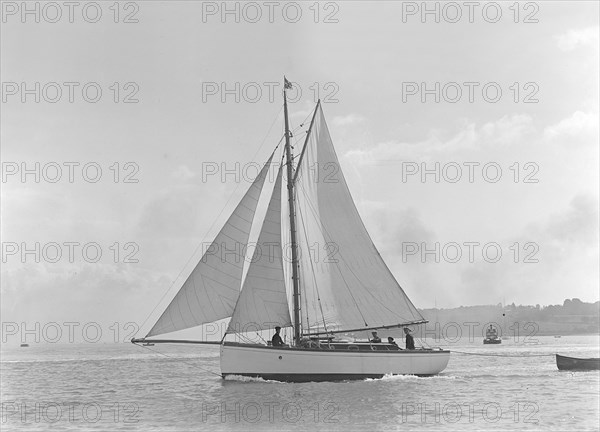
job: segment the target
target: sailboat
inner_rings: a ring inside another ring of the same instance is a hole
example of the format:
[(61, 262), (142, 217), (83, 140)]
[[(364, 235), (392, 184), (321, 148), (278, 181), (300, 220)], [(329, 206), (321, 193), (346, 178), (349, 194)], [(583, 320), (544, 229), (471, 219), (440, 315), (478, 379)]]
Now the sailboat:
[[(336, 335), (421, 325), (427, 322), (397, 282), (373, 243), (361, 219), (341, 170), (320, 102), (316, 104), (301, 152), (294, 156), (288, 114), (287, 91), (292, 85), (284, 79), (283, 101), (285, 133), (285, 146), (282, 150), (281, 161), (251, 259), (245, 256), (252, 228), (261, 221), (254, 221), (260, 197), (268, 193), (265, 177), (274, 157), (273, 152), (229, 218), (169, 304), (145, 337), (131, 340), (135, 344), (176, 342), (219, 344), (221, 377), (244, 376), (289, 382), (324, 381), (376, 378), (391, 374), (435, 375), (445, 370), (451, 352), (438, 348), (402, 349), (390, 343), (338, 339)], [(155, 338), (162, 335), (226, 319), (230, 319), (221, 341), (189, 341)], [(270, 342), (256, 342), (248, 338), (249, 334), (272, 331), (277, 327), (291, 330), (294, 336), (289, 345), (274, 345)], [(327, 252), (315, 259), (315, 245)]]

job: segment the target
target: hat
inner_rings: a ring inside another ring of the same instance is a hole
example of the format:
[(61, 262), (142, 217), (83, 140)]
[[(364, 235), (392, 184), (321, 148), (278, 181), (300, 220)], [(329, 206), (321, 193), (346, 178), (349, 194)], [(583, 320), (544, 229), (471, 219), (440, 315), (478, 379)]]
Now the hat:
[(411, 331), (408, 327), (404, 327), (403, 330), (406, 332), (411, 332)]
[(377, 334), (377, 331), (373, 331), (372, 334), (375, 335)]
[(275, 330), (279, 330), (282, 328), (280, 326), (276, 326), (275, 329)]

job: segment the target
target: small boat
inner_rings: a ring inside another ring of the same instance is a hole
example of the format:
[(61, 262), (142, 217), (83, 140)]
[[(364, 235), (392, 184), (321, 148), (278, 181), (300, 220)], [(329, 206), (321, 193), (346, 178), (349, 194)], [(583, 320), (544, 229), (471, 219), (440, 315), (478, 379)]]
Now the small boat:
[(555, 335), (554, 338), (556, 339), (561, 338), (561, 335)]
[(501, 344), (501, 340), (498, 335), (497, 329), (491, 324), (490, 325), (486, 330), (486, 337), (483, 341), (483, 344)]
[(600, 370), (600, 358), (577, 358), (559, 355), (560, 354), (556, 354), (556, 360), (557, 366), (559, 370)]
[(25, 343), (23, 343), (19, 345), (21, 346), (19, 347), (29, 347), (29, 344)]

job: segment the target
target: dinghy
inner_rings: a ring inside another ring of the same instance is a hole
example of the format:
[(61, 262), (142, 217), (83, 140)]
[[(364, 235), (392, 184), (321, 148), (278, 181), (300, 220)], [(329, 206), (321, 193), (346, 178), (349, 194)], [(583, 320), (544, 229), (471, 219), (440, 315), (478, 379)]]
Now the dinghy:
[(585, 371), (586, 370), (600, 370), (600, 358), (577, 358), (559, 355), (560, 354), (556, 354), (556, 363), (559, 370)]

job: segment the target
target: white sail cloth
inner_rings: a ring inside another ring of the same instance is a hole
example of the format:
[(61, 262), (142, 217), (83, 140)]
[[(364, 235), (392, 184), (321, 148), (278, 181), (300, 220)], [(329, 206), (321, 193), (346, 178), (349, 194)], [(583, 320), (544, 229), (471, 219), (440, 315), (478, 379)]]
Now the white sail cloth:
[[(355, 206), (344, 177), (319, 103), (297, 168), (295, 182), (296, 236), (298, 244), (302, 327), (304, 334), (349, 331), (396, 326), (425, 321), (408, 298), (391, 273), (372, 242)], [(231, 317), (228, 332), (245, 332), (292, 325), (290, 318), (291, 290), (291, 267), (287, 265), (284, 274), (282, 254), (289, 258), (288, 250), (282, 251), (281, 215), (282, 211), (282, 172), (280, 168), (260, 233), (256, 249), (240, 294), (246, 249), (258, 202), (273, 155), (268, 161), (202, 258), (147, 336), (153, 336), (185, 329)], [(288, 241), (289, 229), (285, 229), (284, 240)]]
[(282, 201), (281, 197), (282, 173), (283, 164), (281, 165), (257, 242), (255, 250), (238, 300), (227, 330), (228, 333), (243, 333), (271, 329), (277, 326), (284, 327), (292, 325), (287, 299), (283, 267), (281, 225), (281, 215)]
[(260, 196), (272, 159), (273, 153), (234, 211), (176, 295), (150, 331), (147, 336), (153, 336), (181, 330), (216, 321), (231, 316), (239, 296), (246, 249), (252, 224)]
[(328, 331), (338, 332), (361, 329), (391, 326), (423, 321), (422, 316), (408, 298), (391, 273), (376, 249), (358, 213), (341, 170), (323, 114), (319, 103), (307, 143), (300, 161), (295, 184), (297, 235), (301, 255), (300, 264), (300, 274), (303, 329), (304, 334)]

